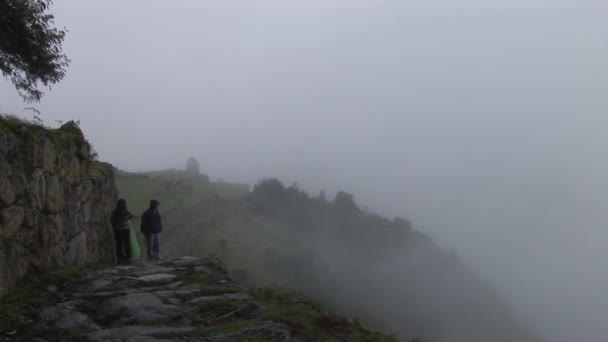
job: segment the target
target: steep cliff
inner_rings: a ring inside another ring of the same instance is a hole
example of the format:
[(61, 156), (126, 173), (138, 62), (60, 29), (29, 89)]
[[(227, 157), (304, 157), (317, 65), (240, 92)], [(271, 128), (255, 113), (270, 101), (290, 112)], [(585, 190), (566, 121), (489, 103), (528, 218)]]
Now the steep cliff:
[(57, 129), (49, 129), (10, 117), (0, 115), (0, 293), (15, 285), (16, 281), (31, 272), (46, 271), (65, 266), (76, 266), (91, 262), (105, 262), (114, 260), (112, 231), (108, 219), (117, 195), (112, 167), (108, 164), (95, 161), (94, 154), (79, 127), (73, 122), (69, 122)]

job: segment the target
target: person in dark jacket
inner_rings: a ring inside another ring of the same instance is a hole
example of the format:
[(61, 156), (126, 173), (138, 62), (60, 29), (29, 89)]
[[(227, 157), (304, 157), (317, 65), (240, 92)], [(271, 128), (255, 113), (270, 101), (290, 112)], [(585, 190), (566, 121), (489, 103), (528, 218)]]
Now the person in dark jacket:
[(129, 224), (129, 220), (133, 218), (133, 216), (128, 210), (126, 200), (120, 199), (116, 202), (116, 206), (111, 215), (111, 222), (113, 227), (116, 244), (116, 251), (119, 262), (124, 263), (128, 263), (132, 262), (131, 255), (131, 246)]
[(149, 209), (142, 214), (141, 227), (141, 232), (145, 235), (147, 248), (148, 260), (159, 260), (159, 238), (162, 231), (162, 222), (161, 217), (158, 211), (159, 201), (152, 199), (150, 203)]

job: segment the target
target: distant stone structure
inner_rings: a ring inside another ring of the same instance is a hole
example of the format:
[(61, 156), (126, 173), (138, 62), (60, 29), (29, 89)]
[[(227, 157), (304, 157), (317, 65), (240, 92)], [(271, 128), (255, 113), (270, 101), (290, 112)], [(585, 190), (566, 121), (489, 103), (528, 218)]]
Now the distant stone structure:
[(187, 162), (186, 165), (186, 171), (191, 174), (198, 175), (200, 174), (199, 165), (198, 161), (192, 157), (190, 157)]

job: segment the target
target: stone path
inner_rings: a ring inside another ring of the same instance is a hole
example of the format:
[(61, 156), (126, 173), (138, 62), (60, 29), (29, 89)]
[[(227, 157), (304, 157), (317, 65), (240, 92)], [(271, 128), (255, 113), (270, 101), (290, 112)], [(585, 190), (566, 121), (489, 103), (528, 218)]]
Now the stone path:
[(52, 336), (61, 336), (62, 341), (155, 342), (164, 341), (294, 341), (286, 325), (269, 321), (254, 300), (240, 287), (236, 285), (217, 259), (205, 258), (182, 257), (174, 260), (119, 267), (84, 273), (79, 281), (53, 291), (59, 301), (52, 306), (41, 309), (32, 336), (32, 342), (51, 342), (57, 340)]

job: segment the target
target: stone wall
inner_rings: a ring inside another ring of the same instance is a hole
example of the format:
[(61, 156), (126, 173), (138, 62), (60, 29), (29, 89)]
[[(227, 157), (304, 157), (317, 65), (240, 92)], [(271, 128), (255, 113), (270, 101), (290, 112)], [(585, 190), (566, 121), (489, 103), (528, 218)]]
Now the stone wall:
[(60, 267), (82, 265), (86, 263), (114, 261), (114, 239), (109, 217), (117, 196), (112, 165), (95, 161), (90, 146), (76, 124), (70, 121), (58, 129), (48, 129), (9, 117), (0, 116), (0, 293), (15, 285), (16, 281), (31, 272), (47, 271)]

